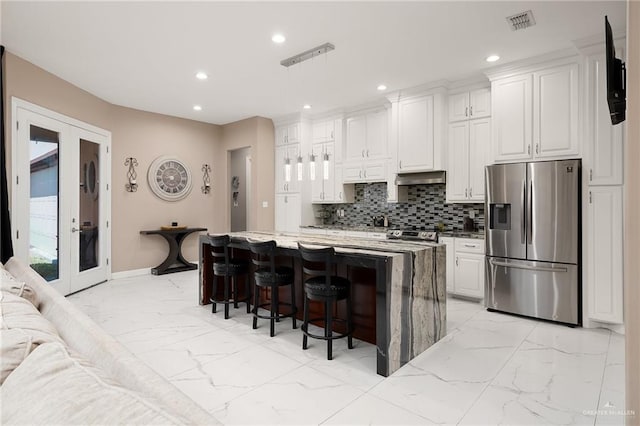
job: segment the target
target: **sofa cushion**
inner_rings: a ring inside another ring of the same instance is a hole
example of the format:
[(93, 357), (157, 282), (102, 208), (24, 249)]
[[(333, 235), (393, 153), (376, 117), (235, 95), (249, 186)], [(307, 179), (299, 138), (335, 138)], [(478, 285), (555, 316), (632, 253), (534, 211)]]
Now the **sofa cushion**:
[(55, 328), (48, 320), (44, 318), (36, 308), (29, 302), (21, 297), (0, 290), (0, 329), (8, 330), (11, 329), (21, 329), (27, 334), (31, 336), (34, 344), (39, 344), (49, 342), (61, 341), (60, 337)]
[(5, 381), (0, 390), (0, 398), (2, 402), (1, 424), (102, 424), (184, 424), (182, 419), (168, 413), (149, 399), (137, 393), (117, 385), (102, 372), (81, 359), (70, 355), (66, 348), (60, 343), (47, 343), (39, 346), (25, 359)]
[(34, 290), (26, 283), (18, 280), (8, 271), (4, 267), (0, 267), (0, 290), (11, 293), (29, 300), (37, 309), (39, 306), (39, 300)]
[(0, 330), (0, 386), (4, 382), (6, 378), (29, 354), (33, 347), (31, 336), (18, 329), (6, 330)]

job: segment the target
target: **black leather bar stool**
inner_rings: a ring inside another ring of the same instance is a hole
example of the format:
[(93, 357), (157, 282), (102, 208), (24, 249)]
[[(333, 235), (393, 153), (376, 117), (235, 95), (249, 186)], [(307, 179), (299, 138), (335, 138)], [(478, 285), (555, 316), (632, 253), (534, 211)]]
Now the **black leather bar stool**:
[[(221, 235), (219, 236), (209, 236), (209, 243), (213, 248), (211, 254), (213, 257), (213, 271), (214, 275), (212, 295), (210, 299), (212, 303), (212, 313), (216, 313), (216, 304), (220, 303), (225, 305), (225, 319), (229, 319), (229, 305), (233, 303), (235, 308), (238, 308), (238, 302), (245, 302), (247, 306), (247, 313), (250, 313), (250, 306), (251, 294), (250, 281), (248, 275), (250, 262), (243, 259), (234, 259), (230, 257), (230, 249), (229, 247), (230, 239), (229, 235)], [(246, 275), (245, 282), (245, 296), (239, 300), (239, 295), (237, 281), (237, 276)], [(223, 277), (224, 286), (223, 291), (223, 300), (216, 300), (218, 280), (214, 277)], [(232, 287), (233, 298), (230, 298), (230, 284)]]
[[(257, 268), (254, 273), (255, 285), (254, 292), (253, 317), (253, 329), (257, 329), (257, 318), (270, 319), (270, 336), (273, 337), (275, 333), (275, 322), (279, 322), (281, 318), (291, 317), (294, 330), (296, 327), (296, 316), (297, 310), (295, 301), (294, 268), (283, 266), (275, 266), (275, 259), (276, 241), (267, 241), (265, 242), (249, 242), (250, 249), (253, 254), (252, 261)], [(290, 303), (286, 303), (280, 302), (279, 295), (279, 288), (287, 285), (291, 286), (290, 293), (291, 294)], [(260, 304), (260, 289), (266, 289), (270, 289), (271, 295), (271, 303)], [(279, 307), (283, 305), (291, 307), (289, 313), (283, 314), (279, 313)], [(262, 315), (257, 312), (259, 308), (270, 309), (270, 315)]]
[[(332, 360), (332, 341), (339, 338), (348, 337), (348, 349), (353, 349), (352, 335), (353, 331), (351, 294), (351, 283), (347, 278), (336, 276), (333, 272), (335, 251), (333, 247), (313, 249), (297, 244), (303, 261), (303, 273), (312, 277), (304, 280), (304, 309), (302, 330), (303, 334), (303, 349), (307, 349), (307, 338), (310, 337), (327, 341), (327, 359)], [(322, 302), (324, 306), (324, 317), (309, 319), (309, 300)], [(334, 318), (333, 314), (334, 308), (339, 300), (346, 300), (347, 306), (347, 319)], [(324, 320), (324, 335), (311, 334), (308, 330), (309, 322)], [(342, 334), (334, 334), (332, 330), (333, 324), (335, 322), (346, 322), (346, 332)]]

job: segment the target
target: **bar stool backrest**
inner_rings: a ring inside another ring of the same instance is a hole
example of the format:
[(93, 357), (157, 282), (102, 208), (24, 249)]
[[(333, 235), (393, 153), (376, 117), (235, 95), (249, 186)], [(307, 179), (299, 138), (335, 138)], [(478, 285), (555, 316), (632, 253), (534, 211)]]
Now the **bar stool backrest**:
[[(298, 241), (298, 248), (303, 261), (303, 273), (312, 276), (325, 276), (325, 284), (328, 289), (331, 283), (332, 270), (332, 266), (334, 262), (335, 251), (333, 247), (313, 249), (302, 245)], [(322, 268), (318, 269), (318, 266), (313, 266), (310, 264), (323, 264)]]
[(264, 268), (268, 267), (271, 274), (275, 274), (275, 258), (276, 242), (272, 240), (268, 241), (260, 242), (255, 242), (249, 241), (250, 252), (258, 256), (252, 256), (252, 263), (258, 268)]
[(229, 253), (230, 235), (217, 235), (215, 236), (209, 235), (209, 243), (212, 247), (217, 248), (222, 248), (222, 250), (211, 250), (211, 254), (213, 258), (214, 263), (225, 263), (226, 269), (224, 270), (229, 271)]

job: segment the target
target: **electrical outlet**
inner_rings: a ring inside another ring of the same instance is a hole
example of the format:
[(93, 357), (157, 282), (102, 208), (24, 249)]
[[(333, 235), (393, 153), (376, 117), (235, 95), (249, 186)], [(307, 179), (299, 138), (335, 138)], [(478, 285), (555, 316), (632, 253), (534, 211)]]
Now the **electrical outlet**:
[(469, 212), (469, 217), (472, 219), (476, 218), (475, 217), (475, 211), (474, 209), (470, 209)]

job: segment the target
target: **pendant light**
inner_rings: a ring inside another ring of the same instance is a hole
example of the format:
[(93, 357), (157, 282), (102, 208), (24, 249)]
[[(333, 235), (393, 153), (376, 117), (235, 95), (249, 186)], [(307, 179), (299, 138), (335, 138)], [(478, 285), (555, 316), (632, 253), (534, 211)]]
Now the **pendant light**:
[(329, 178), (329, 173), (330, 167), (329, 169), (330, 164), (328, 151), (323, 154), (323, 176), (324, 180), (328, 180)]
[(315, 181), (316, 177), (316, 157), (313, 153), (313, 150), (312, 152), (309, 156), (309, 178), (311, 181)]
[(285, 169), (285, 180), (286, 182), (290, 182), (291, 180), (291, 163), (289, 158), (288, 156), (285, 160), (284, 171)]
[(303, 180), (304, 168), (303, 159), (301, 155), (298, 155), (297, 160), (297, 179), (298, 181), (302, 181)]

